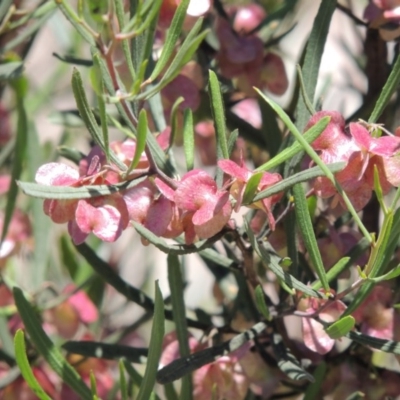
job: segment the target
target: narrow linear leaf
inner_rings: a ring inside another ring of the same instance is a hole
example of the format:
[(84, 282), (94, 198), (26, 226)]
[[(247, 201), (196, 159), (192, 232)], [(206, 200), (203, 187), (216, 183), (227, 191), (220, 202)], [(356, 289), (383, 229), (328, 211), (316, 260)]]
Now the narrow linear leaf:
[(192, 354), (187, 357), (175, 360), (157, 372), (157, 382), (163, 384), (172, 382), (194, 371), (199, 368), (216, 360), (222, 356), (226, 355), (238, 349), (243, 345), (254, 338), (266, 329), (267, 325), (263, 322), (259, 322), (250, 329), (236, 336), (230, 340), (215, 346), (197, 352)]
[(152, 81), (158, 77), (167, 64), (175, 48), (175, 45), (181, 33), (183, 25), (184, 20), (186, 16), (186, 12), (189, 4), (189, 0), (182, 0), (177, 9), (173, 18), (165, 40), (162, 52), (158, 61), (149, 79)]
[(296, 65), (300, 85), (300, 89), (303, 99), (303, 101), (310, 115), (312, 115), (316, 112), (311, 101), (308, 97), (304, 82), (302, 71), (300, 65)]
[[(297, 154), (303, 151), (305, 149), (297, 141), (290, 146), (286, 148), (270, 160), (256, 169), (256, 171), (266, 171), (276, 167)], [(304, 139), (307, 143), (312, 143), (325, 129), (330, 121), (330, 117), (325, 117), (321, 119), (314, 125), (302, 135)], [(286, 125), (287, 122), (291, 123), (290, 119), (282, 118)], [(270, 105), (272, 109), (276, 110)], [(266, 98), (263, 96), (264, 100)]]
[(278, 362), (278, 367), (290, 378), (294, 380), (301, 380), (305, 379), (311, 382), (314, 382), (314, 377), (302, 368), (300, 363), (294, 356), (286, 346), (284, 345), (283, 340), (281, 335), (275, 333), (272, 336), (272, 348), (276, 358)]
[[(163, 151), (153, 135), (147, 135), (147, 143), (156, 163), (159, 168), (165, 172), (171, 172), (171, 168), (166, 158), (164, 151)], [(116, 103), (116, 107), (124, 122), (131, 132), (136, 133), (136, 126), (133, 121), (135, 117), (129, 103), (124, 102), (124, 107), (120, 102)], [(112, 96), (116, 95), (114, 86), (111, 77), (104, 60), (100, 60), (100, 65), (105, 86), (108, 92)]]
[(132, 364), (125, 360), (123, 360), (124, 366), (130, 378), (135, 385), (135, 386), (140, 387), (142, 383), (143, 379), (143, 378), (136, 370), (132, 365)]
[[(136, 72), (133, 65), (132, 60), (132, 56), (130, 48), (129, 40), (122, 40), (122, 48), (126, 64), (128, 67), (129, 72), (133, 81), (136, 79)], [(120, 31), (123, 31), (125, 27), (125, 20), (124, 5), (123, 0), (118, 0), (114, 2), (115, 6), (116, 15), (118, 20), (119, 28)], [(154, 11), (157, 12), (158, 9)], [(137, 16), (135, 15), (134, 19)]]
[(63, 349), (71, 353), (78, 354), (87, 357), (92, 357), (113, 360), (124, 358), (130, 362), (142, 364), (146, 362), (148, 354), (148, 348), (138, 348), (116, 344), (88, 341), (69, 341), (62, 345)]
[(258, 190), (258, 186), (260, 182), (263, 175), (263, 173), (262, 172), (258, 172), (253, 174), (247, 183), (246, 186), (243, 197), (243, 201), (241, 202), (245, 205), (251, 203), (257, 190)]
[(325, 328), (326, 333), (333, 339), (338, 339), (342, 337), (347, 335), (354, 327), (356, 322), (353, 316), (348, 315), (342, 318)]
[(110, 150), (109, 142), (108, 125), (106, 106), (104, 98), (105, 91), (103, 79), (101, 75), (100, 61), (98, 53), (93, 55), (94, 66), (92, 68), (92, 74), (98, 86), (97, 99), (100, 119), (101, 125), (102, 137), (102, 141), (104, 144), (104, 151), (106, 158), (107, 162), (114, 158), (111, 157)]
[(131, 171), (136, 168), (145, 149), (146, 145), (146, 141), (148, 129), (147, 115), (145, 110), (143, 108), (139, 114), (139, 116), (136, 139), (136, 144), (135, 153), (133, 159), (129, 168), (128, 167), (127, 175)]
[(53, 52), (52, 55), (53, 56), (59, 60), (68, 64), (71, 64), (81, 66), (89, 67), (93, 66), (93, 61), (90, 59), (84, 59), (69, 55), (64, 55), (62, 56), (57, 53)]
[(262, 92), (255, 88), (255, 89), (264, 100), (269, 103), (274, 110), (280, 117), (290, 131), (313, 161), (324, 171), (325, 175), (333, 184), (338, 192), (342, 197), (344, 202), (363, 235), (371, 244), (373, 240), (371, 235), (364, 225), (347, 195), (337, 181), (332, 173), (314, 150), (307, 142), (286, 113), (277, 103), (272, 100), (267, 98)]
[(158, 280), (155, 283), (155, 304), (153, 322), (150, 339), (149, 347), (148, 360), (142, 383), (137, 396), (137, 400), (148, 400), (156, 382), (156, 377), (159, 361), (161, 354), (165, 328), (164, 325), (164, 303), (162, 295), (158, 285)]
[[(163, 0), (156, 0), (152, 3), (148, 1), (149, 7), (143, 7), (143, 12), (141, 16), (147, 14), (144, 21), (143, 21), (142, 25), (135, 30), (135, 34), (136, 36), (141, 34), (147, 30), (151, 26), (154, 21), (157, 21), (157, 17), (159, 13), (161, 5)], [(126, 31), (126, 29), (123, 30)]]
[(22, 61), (12, 61), (14, 62), (9, 62), (2, 64), (0, 64), (0, 81), (6, 81), (20, 77), (23, 72), (24, 67)]
[[(350, 257), (343, 257), (330, 268), (328, 272), (326, 273), (327, 281), (330, 282), (334, 279), (340, 274), (347, 268), (350, 266), (353, 261)], [(320, 280), (319, 280), (311, 286), (315, 290), (319, 290), (322, 286), (322, 284)]]
[(89, 105), (83, 85), (82, 77), (79, 71), (74, 67), (72, 77), (72, 87), (75, 99), (80, 115), (93, 139), (101, 148), (104, 152), (104, 142), (95, 118), (93, 113)]
[(13, 2), (13, 0), (3, 0), (0, 4), (0, 20), (4, 20), (3, 19), (7, 14), (8, 13), (11, 6)]
[(201, 43), (210, 31), (206, 30), (197, 35), (201, 28), (203, 19), (200, 16), (180, 47), (175, 57), (174, 57), (167, 70), (162, 77), (159, 82), (150, 89), (137, 96), (134, 96), (136, 100), (145, 100), (155, 95), (178, 75), (182, 68), (192, 57)]
[(191, 245), (185, 245), (181, 244), (175, 245), (169, 245), (166, 240), (156, 235), (148, 229), (141, 224), (135, 221), (130, 221), (138, 233), (159, 249), (165, 253), (170, 254), (180, 255), (187, 254), (196, 253), (207, 248), (212, 246), (220, 237), (219, 235), (209, 239), (201, 241)]
[(63, 0), (56, 0), (55, 2), (59, 8), (65, 16), (70, 22), (73, 26), (76, 31), (91, 45), (89, 46), (95, 46), (95, 40), (92, 33), (87, 30), (85, 25), (84, 25), (82, 20), (67, 3)]
[(28, 385), (33, 391), (37, 397), (41, 400), (52, 400), (46, 393), (40, 385), (35, 376), (32, 370), (27, 357), (25, 343), (25, 339), (24, 332), (20, 329), (18, 329), (15, 335), (14, 340), (14, 344), (16, 359), (16, 361), (23, 377)]
[[(293, 186), (298, 183), (306, 182), (319, 176), (324, 176), (325, 174), (318, 165), (309, 169), (295, 174), (289, 177), (258, 193), (250, 202), (255, 202), (283, 191)], [(337, 162), (339, 163), (326, 164), (327, 168), (333, 173), (341, 171), (345, 166), (345, 162)]]
[(213, 116), (218, 148), (220, 149), (219, 159), (229, 159), (229, 155), (227, 143), (226, 129), (226, 125), (223, 102), (220, 87), (217, 76), (213, 71), (209, 70), (209, 86), (211, 101), (211, 108)]
[(169, 383), (164, 385), (164, 393), (167, 400), (179, 400), (179, 397), (173, 384), (174, 383)]
[(19, 31), (17, 35), (15, 35), (13, 39), (7, 41), (0, 49), (0, 55), (11, 51), (21, 44), (34, 37), (40, 29), (44, 26), (46, 22), (50, 17), (55, 9), (53, 6), (54, 2), (48, 2), (47, 4), (49, 7), (46, 13), (39, 18), (33, 21), (29, 24), (26, 25), (22, 31)]
[(306, 390), (303, 400), (314, 400), (319, 397), (318, 396), (319, 393), (327, 371), (327, 364), (324, 362), (320, 362), (322, 363), (319, 363), (315, 370), (313, 375), (314, 377), (314, 382), (309, 384), (309, 385)]
[(203, 41), (209, 32), (209, 30), (205, 30), (198, 35), (196, 34), (200, 31), (203, 21), (203, 17), (198, 18), (198, 19), (181, 46), (173, 60), (157, 86), (159, 90), (164, 87), (176, 77), (180, 72), (183, 66), (190, 61), (200, 45)]
[(30, 338), (35, 345), (38, 351), (45, 359), (51, 367), (74, 392), (83, 400), (92, 400), (91, 390), (85, 385), (76, 371), (63, 357), (60, 351), (51, 341), (43, 329), (40, 321), (36, 315), (35, 311), (28, 301), (25, 298), (20, 288), (14, 287), (13, 291), (15, 302), (22, 320), (26, 329), (29, 334)]
[[(94, 271), (98, 274), (110, 285), (129, 300), (141, 306), (146, 310), (153, 312), (155, 306), (153, 300), (147, 296), (144, 292), (134, 287), (125, 281), (114, 271), (112, 267), (98, 256), (87, 244), (83, 243), (83, 244), (75, 246), (78, 251), (92, 267)], [(188, 326), (207, 331), (208, 327), (198, 321), (193, 320), (188, 318), (187, 320)], [(173, 319), (171, 310), (165, 310), (165, 318), (169, 320)]]
[[(318, 78), (320, 65), (328, 33), (331, 20), (336, 7), (337, 0), (325, 0), (320, 2), (320, 6), (314, 21), (313, 26), (305, 51), (304, 61), (301, 67), (303, 74), (304, 90), (307, 97), (313, 102)], [(305, 103), (302, 97), (300, 95), (298, 101), (296, 108), (296, 122), (297, 128), (301, 131), (303, 130), (309, 118), (309, 114)]]
[(392, 341), (394, 340), (389, 340), (381, 339), (362, 334), (354, 331), (349, 331), (347, 337), (356, 342), (363, 345), (372, 347), (388, 353), (392, 353), (400, 356), (400, 342)]
[(313, 224), (309, 213), (304, 190), (301, 184), (297, 184), (293, 186), (293, 192), (295, 203), (296, 220), (300, 229), (300, 233), (304, 241), (304, 243), (316, 272), (321, 282), (323, 289), (328, 293), (330, 289), (322, 259), (318, 246), (314, 231)]
[(388, 79), (385, 84), (368, 121), (370, 123), (376, 123), (389, 102), (394, 92), (398, 89), (400, 82), (400, 55), (398, 55), (396, 60), (392, 68)]
[(129, 189), (135, 186), (147, 178), (145, 176), (140, 178), (127, 181), (113, 185), (91, 185), (80, 187), (56, 186), (50, 186), (29, 182), (16, 181), (17, 183), (24, 193), (34, 197), (46, 199), (79, 199), (103, 196)]
[(90, 373), (90, 384), (92, 396), (93, 400), (100, 400), (98, 396), (97, 388), (97, 384), (96, 379), (94, 375), (93, 370), (91, 370)]
[[(169, 254), (167, 259), (168, 271), (168, 280), (171, 293), (171, 300), (173, 316), (179, 347), (180, 357), (184, 357), (189, 356), (190, 352), (188, 330), (186, 319), (186, 312), (184, 298), (184, 288), (182, 279), (181, 266), (177, 255)], [(190, 375), (182, 378), (182, 386), (180, 395), (182, 399), (192, 400), (192, 384)]]
[(26, 156), (27, 146), (28, 122), (22, 94), (17, 92), (17, 115), (18, 119), (17, 124), (17, 135), (15, 145), (13, 162), (11, 176), (11, 182), (8, 191), (3, 224), (0, 243), (3, 241), (7, 234), (9, 226), (16, 204), (18, 192), (17, 180), (20, 178), (23, 168)]
[[(121, 162), (110, 150), (107, 145), (107, 150), (104, 140), (103, 133), (101, 133), (93, 113), (89, 105), (83, 85), (82, 78), (78, 70), (74, 67), (72, 77), (72, 87), (75, 99), (80, 115), (84, 122), (86, 127), (91, 135), (96, 144), (100, 147), (105, 154), (109, 154), (110, 159), (122, 170), (126, 170), (127, 169), (126, 165)], [(97, 65), (102, 74), (100, 59), (94, 54), (93, 56), (96, 61)], [(107, 139), (109, 135), (106, 133)], [(104, 121), (105, 125), (106, 121)]]
[(282, 141), (283, 135), (277, 121), (276, 116), (269, 104), (259, 99), (258, 104), (260, 108), (262, 117), (262, 128), (263, 138), (271, 159), (272, 159), (278, 154)]
[(260, 285), (256, 287), (255, 292), (255, 298), (257, 309), (266, 320), (269, 321), (272, 319), (267, 305), (265, 301), (265, 295), (263, 290), (261, 286)]
[(369, 280), (376, 283), (397, 278), (400, 274), (400, 265), (398, 265), (398, 266), (387, 273), (378, 277), (374, 278), (368, 278), (368, 280)]
[(287, 285), (290, 290), (296, 289), (312, 297), (319, 298), (325, 297), (319, 292), (312, 289), (308, 286), (304, 284), (293, 276), (287, 272), (279, 265), (280, 257), (275, 254), (272, 247), (268, 248), (269, 244), (267, 243), (259, 244), (251, 229), (250, 230), (249, 225), (246, 219), (244, 219), (244, 224), (246, 232), (248, 235), (250, 243), (256, 252), (274, 274)]
[(126, 373), (124, 365), (124, 363), (120, 358), (119, 363), (119, 379), (121, 396), (121, 400), (128, 400), (128, 388), (126, 380)]
[(178, 129), (180, 130), (181, 129), (179, 125), (180, 125), (177, 119), (178, 115), (179, 105), (183, 103), (185, 99), (181, 96), (179, 96), (175, 101), (171, 109), (171, 114), (170, 118), (171, 124), (171, 132), (169, 144), (169, 148), (167, 149), (170, 149), (173, 144), (174, 144)]
[(183, 139), (184, 149), (186, 164), (187, 171), (193, 170), (194, 164), (194, 139), (193, 116), (193, 112), (189, 109), (185, 109), (184, 113), (183, 132)]

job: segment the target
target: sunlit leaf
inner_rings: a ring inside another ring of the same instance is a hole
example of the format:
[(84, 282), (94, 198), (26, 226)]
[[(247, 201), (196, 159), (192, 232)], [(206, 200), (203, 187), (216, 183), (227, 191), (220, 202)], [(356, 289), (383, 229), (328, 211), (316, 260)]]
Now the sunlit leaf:
[(356, 322), (354, 318), (355, 317), (353, 317), (349, 315), (342, 318), (325, 328), (326, 333), (333, 339), (338, 339), (348, 334), (354, 327)]
[(328, 293), (330, 289), (318, 244), (315, 235), (313, 226), (307, 204), (304, 190), (300, 183), (293, 186), (293, 193), (295, 201), (296, 220), (297, 220), (301, 235), (313, 265), (322, 285), (323, 289)]
[(163, 49), (159, 59), (149, 79), (152, 81), (160, 74), (169, 61), (172, 54), (175, 49), (175, 45), (181, 33), (184, 20), (186, 16), (186, 12), (189, 4), (189, 0), (182, 0), (179, 5), (171, 22), (171, 24), (164, 42)]
[[(168, 280), (171, 293), (171, 300), (174, 320), (179, 347), (180, 356), (183, 357), (189, 356), (190, 352), (187, 324), (185, 315), (186, 315), (184, 296), (183, 277), (181, 271), (181, 266), (177, 255), (169, 254), (167, 259), (168, 269)], [(182, 380), (181, 397), (188, 400), (192, 400), (192, 384), (190, 376), (184, 376)]]
[(379, 98), (376, 103), (375, 107), (368, 121), (370, 123), (376, 123), (389, 102), (394, 92), (397, 90), (400, 83), (400, 55), (398, 55), (394, 64), (391, 70), (389, 77), (384, 86), (382, 90)]
[(15, 302), (22, 320), (31, 340), (35, 345), (37, 350), (41, 354), (51, 367), (74, 392), (83, 400), (92, 400), (91, 390), (84, 384), (79, 375), (63, 357), (60, 351), (49, 338), (43, 329), (34, 309), (26, 299), (20, 288), (14, 287), (13, 291)]
[(156, 377), (159, 361), (161, 354), (165, 328), (164, 325), (164, 303), (162, 295), (158, 285), (158, 280), (155, 283), (155, 303), (153, 321), (150, 338), (148, 360), (142, 383), (137, 396), (137, 400), (145, 400), (149, 399), (150, 394), (153, 390), (156, 382)]
[(16, 361), (23, 377), (30, 388), (40, 400), (52, 400), (46, 393), (40, 385), (35, 376), (31, 368), (26, 352), (25, 339), (24, 332), (20, 329), (18, 329), (15, 335), (14, 340), (14, 345), (15, 351)]

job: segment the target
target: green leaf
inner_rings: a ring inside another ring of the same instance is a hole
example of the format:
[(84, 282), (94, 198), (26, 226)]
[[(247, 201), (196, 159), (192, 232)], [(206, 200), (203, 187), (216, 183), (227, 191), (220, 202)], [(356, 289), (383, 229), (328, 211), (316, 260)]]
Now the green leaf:
[(86, 24), (74, 11), (70, 6), (70, 5), (63, 0), (54, 1), (65, 16), (70, 22), (73, 26), (76, 31), (91, 45), (89, 46), (95, 46), (95, 40), (93, 36), (93, 33), (88, 30)]
[[(280, 192), (284, 191), (298, 183), (305, 182), (315, 178), (319, 176), (323, 176), (325, 175), (319, 166), (316, 166), (295, 174), (283, 180), (260, 192), (253, 198), (251, 202), (255, 202), (271, 196)], [(337, 162), (339, 163), (326, 164), (327, 168), (333, 173), (341, 171), (345, 167), (345, 162)]]
[(92, 396), (93, 396), (93, 400), (99, 400), (97, 389), (97, 385), (96, 380), (94, 375), (93, 370), (91, 370), (89, 375), (90, 379), (90, 384)]
[[(334, 279), (343, 271), (350, 266), (353, 262), (353, 260), (349, 257), (343, 257), (337, 262), (336, 262), (334, 266), (332, 266), (326, 274), (327, 281), (330, 282)], [(311, 286), (315, 290), (319, 290), (322, 286), (322, 284), (320, 280), (319, 280)]]
[[(325, 44), (329, 30), (331, 19), (336, 7), (337, 0), (326, 0), (321, 1), (319, 9), (314, 21), (312, 30), (306, 47), (304, 61), (301, 67), (303, 74), (304, 88), (306, 96), (312, 101), (314, 100), (315, 91), (319, 74), (319, 70)], [(305, 103), (302, 97), (299, 97), (295, 113), (296, 117), (296, 122), (297, 128), (301, 131), (303, 130), (310, 116)]]
[(190, 61), (202, 42), (209, 32), (209, 30), (205, 30), (198, 35), (196, 34), (200, 31), (203, 20), (203, 16), (197, 19), (195, 24), (184, 41), (170, 65), (157, 86), (157, 91), (164, 87), (176, 77), (180, 72), (183, 66)]
[(13, 0), (3, 0), (0, 4), (0, 21), (2, 21), (10, 11), (10, 8), (13, 2)]
[(338, 339), (342, 337), (347, 335), (354, 327), (356, 322), (353, 316), (348, 315), (342, 318), (325, 328), (326, 333), (333, 339)]
[(320, 389), (324, 380), (327, 370), (327, 364), (324, 362), (320, 362), (322, 363), (319, 363), (315, 370), (313, 375), (314, 377), (314, 382), (308, 385), (303, 400), (314, 400), (318, 398), (318, 394), (320, 393)]
[(252, 201), (257, 190), (258, 190), (258, 186), (260, 182), (263, 175), (262, 171), (257, 173), (254, 173), (248, 181), (246, 185), (243, 197), (243, 199), (242, 203), (245, 205), (252, 203)]
[(141, 224), (135, 221), (130, 221), (138, 233), (163, 252), (169, 254), (181, 255), (186, 254), (196, 253), (211, 246), (219, 237), (214, 239), (212, 238), (198, 242), (194, 244), (190, 245), (176, 244), (178, 245), (169, 245), (166, 240), (156, 235), (148, 229)]
[(103, 152), (104, 151), (108, 164), (112, 157), (110, 153), (109, 139), (108, 128), (108, 122), (107, 118), (106, 105), (104, 99), (105, 90), (101, 72), (99, 54), (97, 53), (93, 55), (94, 65), (91, 70), (93, 78), (97, 83), (98, 87), (98, 91), (95, 90), (97, 97), (98, 106), (100, 118), (102, 134), (102, 142), (104, 146)]
[[(135, 81), (136, 77), (136, 72), (132, 61), (132, 57), (129, 40), (126, 39), (121, 41), (122, 45), (122, 49), (124, 54), (125, 61), (131, 76), (132, 81)], [(123, 32), (125, 28), (125, 19), (124, 4), (123, 0), (118, 0), (114, 2), (115, 6), (115, 10), (118, 21), (119, 28), (120, 32)], [(136, 12), (133, 19), (136, 23), (137, 19), (137, 13)], [(159, 12), (156, 8), (155, 13)]]
[(396, 60), (394, 64), (388, 79), (386, 82), (378, 99), (374, 109), (368, 121), (370, 123), (376, 123), (389, 102), (394, 92), (398, 89), (400, 82), (400, 55), (398, 55)]
[(320, 159), (318, 155), (307, 142), (286, 113), (277, 103), (272, 100), (267, 98), (262, 92), (257, 89), (255, 89), (263, 99), (271, 105), (271, 106), (280, 117), (290, 131), (313, 161), (324, 171), (325, 175), (333, 184), (338, 192), (342, 197), (348, 209), (363, 235), (368, 241), (372, 243), (373, 239), (371, 235), (364, 225), (347, 195), (338, 183), (330, 170), (326, 166), (324, 162)]
[(74, 368), (65, 361), (60, 351), (51, 341), (43, 329), (34, 309), (25, 298), (20, 288), (14, 287), (13, 289), (14, 299), (20, 315), (26, 329), (31, 339), (39, 353), (41, 354), (51, 367), (74, 392), (83, 400), (92, 400), (91, 390), (86, 386)]
[[(125, 281), (116, 273), (112, 267), (103, 260), (87, 245), (85, 243), (75, 246), (78, 251), (92, 267), (94, 271), (98, 274), (110, 285), (129, 300), (141, 306), (146, 310), (153, 312), (155, 306), (153, 300), (140, 290), (134, 287)], [(208, 327), (201, 323), (190, 319), (187, 319), (188, 326), (204, 330), (208, 329)], [(165, 318), (171, 320), (173, 319), (171, 310), (165, 310)]]
[(283, 342), (282, 336), (276, 333), (272, 335), (272, 348), (275, 355), (278, 361), (278, 366), (290, 379), (297, 380), (301, 380), (305, 379), (311, 382), (314, 382), (314, 377), (302, 368), (300, 363), (285, 345)]
[(108, 195), (114, 193), (129, 189), (142, 182), (147, 177), (142, 177), (140, 178), (123, 182), (113, 185), (91, 185), (80, 187), (56, 186), (50, 186), (28, 182), (17, 181), (17, 183), (24, 193), (34, 197), (46, 199), (79, 199), (90, 198)]
[[(291, 158), (297, 154), (303, 151), (303, 146), (296, 141), (296, 142), (289, 147), (284, 149), (278, 154), (267, 162), (256, 169), (256, 171), (267, 171), (279, 165), (285, 161)], [(302, 136), (307, 143), (312, 143), (325, 129), (330, 121), (330, 117), (322, 117), (318, 122), (305, 132)], [(287, 119), (282, 119), (285, 123), (289, 121), (291, 124), (291, 121)], [(266, 97), (262, 96), (264, 99)], [(275, 109), (270, 105), (275, 111)]]
[(168, 149), (170, 149), (173, 144), (174, 144), (178, 129), (180, 130), (181, 128), (177, 118), (179, 107), (179, 105), (183, 103), (185, 99), (181, 96), (179, 96), (175, 101), (171, 109), (170, 123), (171, 125), (171, 132)]
[(163, 70), (167, 64), (175, 49), (175, 45), (178, 40), (182, 30), (184, 20), (186, 16), (186, 12), (189, 4), (189, 0), (182, 0), (177, 9), (173, 18), (165, 40), (162, 52), (158, 61), (155, 67), (150, 76), (150, 81), (154, 81)]
[(261, 286), (259, 284), (254, 291), (255, 295), (255, 299), (256, 305), (258, 310), (261, 314), (267, 321), (271, 321), (272, 319), (267, 305), (265, 301), (265, 295), (263, 290)]
[(302, 237), (311, 260), (317, 274), (326, 293), (330, 293), (330, 289), (322, 259), (316, 239), (312, 222), (308, 209), (307, 203), (304, 190), (300, 183), (293, 186), (293, 192), (295, 203), (296, 220), (300, 229), (300, 233)]
[(188, 171), (192, 170), (194, 166), (194, 139), (193, 116), (193, 112), (189, 109), (185, 109), (184, 113), (183, 132), (183, 140), (185, 156), (187, 172)]
[(387, 273), (378, 277), (372, 278), (368, 278), (368, 280), (369, 280), (376, 283), (397, 278), (400, 274), (400, 265), (398, 265), (398, 266)]
[(0, 64), (0, 82), (2, 81), (6, 81), (20, 77), (22, 75), (24, 67), (23, 62), (19, 61), (12, 61), (14, 62), (9, 62), (2, 64)]
[(305, 86), (302, 71), (300, 65), (297, 65), (298, 78), (299, 80), (301, 95), (302, 95), (305, 106), (310, 114), (311, 115), (315, 114), (316, 112), (310, 99), (308, 98)]
[(206, 30), (196, 36), (199, 31), (200, 31), (203, 19), (202, 17), (198, 18), (198, 19), (180, 47), (176, 55), (171, 62), (167, 70), (162, 77), (159, 82), (150, 89), (137, 96), (134, 96), (136, 100), (144, 100), (149, 98), (157, 93), (176, 77), (179, 73), (184, 65), (191, 59), (201, 43), (210, 31)]
[[(156, 0), (152, 2), (148, 1), (143, 8), (143, 12), (141, 12), (141, 17), (142, 19), (145, 14), (145, 19), (142, 24), (135, 31), (135, 36), (139, 35), (146, 31), (154, 21), (157, 21), (157, 17), (163, 0)], [(124, 32), (127, 32), (128, 26), (124, 29)], [(148, 5), (147, 7), (145, 6)]]
[(276, 116), (269, 104), (259, 99), (258, 103), (261, 111), (262, 119), (262, 127), (263, 137), (271, 159), (278, 154), (282, 141), (282, 133), (277, 121)]
[(400, 342), (392, 341), (394, 340), (389, 340), (381, 339), (362, 334), (354, 331), (349, 331), (347, 337), (356, 342), (360, 344), (374, 348), (384, 352), (396, 354), (396, 355), (400, 355)]
[[(56, 9), (55, 2), (47, 2), (39, 6), (32, 13), (27, 15), (28, 20), (30, 16), (37, 18), (36, 20), (31, 20), (24, 28), (19, 30), (17, 35), (14, 35), (13, 39), (7, 40), (4, 44), (0, 49), (0, 54), (8, 53), (16, 48), (16, 47), (32, 38), (45, 24), (50, 17)], [(24, 16), (19, 20), (23, 24)]]
[(287, 272), (283, 270), (281, 266), (279, 265), (280, 257), (275, 254), (270, 244), (266, 243), (259, 244), (252, 231), (249, 227), (249, 225), (245, 218), (244, 220), (244, 224), (246, 232), (248, 235), (250, 243), (256, 252), (265, 263), (272, 272), (280, 279), (292, 290), (293, 288), (299, 290), (304, 293), (312, 297), (319, 298), (323, 298), (322, 294), (312, 289), (298, 280)]
[(124, 358), (132, 363), (144, 364), (147, 360), (148, 352), (148, 348), (138, 348), (116, 344), (88, 341), (68, 341), (62, 345), (62, 348), (70, 353), (78, 354), (87, 357), (91, 357), (112, 360), (116, 360), (122, 358)]
[(214, 361), (222, 356), (226, 355), (236, 350), (249, 341), (252, 340), (266, 329), (267, 325), (263, 322), (259, 322), (250, 329), (236, 336), (230, 340), (206, 349), (201, 350), (186, 357), (175, 360), (157, 372), (157, 383), (165, 384), (176, 380), (192, 372), (201, 367)]
[(37, 397), (41, 400), (52, 400), (46, 393), (40, 385), (35, 376), (31, 368), (26, 352), (24, 332), (20, 329), (18, 329), (15, 335), (14, 340), (14, 344), (16, 359), (16, 361), (23, 377), (28, 385), (33, 391)]
[(7, 202), (6, 204), (4, 218), (0, 242), (3, 241), (7, 234), (8, 230), (16, 204), (18, 192), (17, 180), (20, 178), (26, 157), (28, 134), (28, 122), (22, 94), (17, 91), (17, 135), (15, 144), (13, 165), (12, 163), (11, 182), (7, 194)]
[[(179, 349), (180, 357), (184, 357), (189, 356), (190, 352), (189, 343), (188, 329), (185, 315), (186, 313), (184, 299), (184, 294), (183, 277), (181, 271), (181, 266), (177, 255), (169, 254), (167, 259), (168, 271), (168, 280), (171, 293), (171, 301), (176, 332), (179, 345)], [(186, 376), (182, 378), (182, 386), (180, 395), (182, 399), (192, 400), (192, 384), (190, 376)]]
[(128, 386), (127, 386), (124, 363), (120, 358), (119, 363), (119, 379), (121, 396), (121, 400), (128, 400)]
[(219, 159), (229, 159), (229, 155), (227, 143), (226, 126), (223, 102), (219, 83), (216, 74), (211, 70), (209, 70), (209, 87), (211, 102), (211, 108), (213, 116), (214, 123), (217, 141), (217, 145), (219, 150)]
[(162, 350), (162, 344), (164, 336), (164, 303), (162, 295), (158, 286), (157, 280), (155, 283), (155, 304), (153, 322), (150, 339), (149, 348), (148, 360), (145, 371), (142, 384), (140, 387), (137, 400), (147, 400), (153, 390), (156, 380), (156, 376), (158, 368), (159, 360)]
[(128, 175), (132, 170), (136, 168), (145, 149), (146, 145), (146, 141), (148, 128), (147, 115), (146, 110), (142, 109), (139, 116), (136, 139), (136, 145), (134, 157), (130, 166), (126, 174)]
[[(121, 162), (118, 157), (116, 157), (114, 153), (110, 151), (109, 146), (106, 150), (106, 145), (104, 141), (103, 133), (100, 133), (100, 130), (93, 113), (89, 105), (83, 85), (82, 78), (78, 70), (74, 67), (72, 77), (72, 87), (76, 103), (80, 114), (88, 130), (96, 144), (100, 147), (105, 154), (109, 154), (110, 158), (122, 171), (127, 169), (126, 165)], [(93, 58), (97, 60), (97, 64), (101, 71), (101, 66), (99, 58), (96, 59), (96, 53)]]

